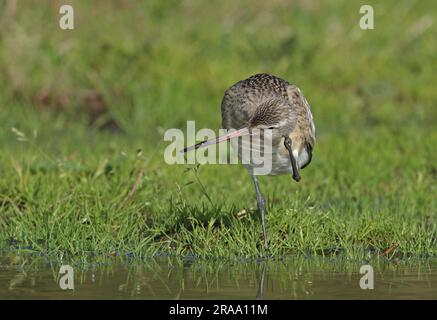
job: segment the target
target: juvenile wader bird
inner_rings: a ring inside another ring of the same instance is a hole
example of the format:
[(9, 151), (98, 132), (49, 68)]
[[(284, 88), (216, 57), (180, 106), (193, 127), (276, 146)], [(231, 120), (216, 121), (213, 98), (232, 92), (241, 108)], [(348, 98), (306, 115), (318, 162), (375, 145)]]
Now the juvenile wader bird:
[[(257, 74), (238, 82), (226, 90), (221, 104), (222, 126), (225, 130), (236, 129), (215, 139), (206, 140), (183, 150), (185, 152), (215, 144), (239, 137), (250, 136), (254, 130), (271, 130), (271, 169), (268, 175), (292, 174), (292, 178), (297, 182), (301, 179), (299, 170), (304, 168), (310, 163), (315, 142), (315, 127), (309, 104), (299, 88), (280, 78), (269, 74)], [(261, 217), (263, 238), (266, 249), (268, 249), (268, 243), (265, 219), (265, 200), (261, 193), (256, 173), (254, 169), (255, 165), (250, 163), (244, 165), (251, 175), (255, 187), (258, 209)], [(249, 148), (259, 148), (253, 140)], [(244, 147), (239, 146), (238, 153), (240, 158)]]

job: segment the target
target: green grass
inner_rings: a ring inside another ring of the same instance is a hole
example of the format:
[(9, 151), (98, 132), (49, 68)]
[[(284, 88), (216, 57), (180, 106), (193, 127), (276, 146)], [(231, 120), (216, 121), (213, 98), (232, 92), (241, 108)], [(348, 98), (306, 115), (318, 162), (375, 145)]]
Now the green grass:
[[(267, 223), (272, 255), (341, 255), (360, 258), (380, 254), (395, 243), (397, 247), (390, 256), (437, 256), (436, 220), (437, 132), (436, 52), (437, 48), (436, 5), (433, 1), (366, 1), (375, 8), (375, 30), (363, 32), (358, 28), (359, 4), (351, 1), (322, 2), (306, 1), (295, 2), (277, 1), (270, 5), (243, 1), (238, 4), (232, 2), (148, 1), (144, 4), (125, 1), (118, 3), (75, 1), (75, 31), (63, 31), (58, 28), (58, 4), (27, 1), (18, 5), (15, 15), (3, 15), (0, 21), (0, 222), (0, 247), (19, 246), (47, 252), (79, 255), (88, 252), (130, 252), (143, 255), (166, 253), (204, 257), (253, 257), (262, 253), (262, 236), (251, 179), (240, 165), (172, 166), (165, 164), (163, 133), (168, 127), (185, 129), (187, 120), (196, 120), (197, 128), (220, 128), (220, 104), (224, 90), (237, 81), (259, 72), (268, 72), (285, 78), (301, 88), (311, 104), (317, 128), (317, 140), (312, 164), (302, 171), (302, 180), (298, 185), (288, 176), (261, 178), (261, 187), (268, 200)], [(123, 130), (117, 133), (98, 129), (98, 123), (89, 126), (80, 97), (84, 90), (94, 90), (102, 94), (110, 112), (105, 116), (115, 119)], [(38, 100), (42, 92), (48, 92), (54, 102), (48, 106)], [(240, 218), (238, 213), (245, 209), (248, 214)]]

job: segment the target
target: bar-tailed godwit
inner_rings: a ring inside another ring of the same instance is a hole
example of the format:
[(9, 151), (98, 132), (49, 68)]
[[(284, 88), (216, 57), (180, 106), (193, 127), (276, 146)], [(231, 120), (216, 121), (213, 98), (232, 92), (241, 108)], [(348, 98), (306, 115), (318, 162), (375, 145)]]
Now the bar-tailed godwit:
[[(232, 139), (249, 135), (256, 129), (261, 130), (271, 130), (271, 170), (268, 175), (291, 174), (295, 182), (301, 179), (299, 170), (304, 168), (310, 163), (315, 142), (315, 127), (309, 104), (299, 88), (280, 78), (269, 74), (257, 74), (238, 82), (226, 90), (221, 105), (222, 127), (229, 130), (236, 129), (215, 139), (204, 141), (183, 150), (185, 152)], [(261, 193), (257, 176), (253, 164), (245, 164), (254, 182), (258, 207), (261, 218), (264, 243), (268, 250), (268, 244), (265, 219), (265, 200)], [(242, 144), (238, 144), (238, 153), (241, 159)], [(252, 140), (250, 148), (259, 148)]]

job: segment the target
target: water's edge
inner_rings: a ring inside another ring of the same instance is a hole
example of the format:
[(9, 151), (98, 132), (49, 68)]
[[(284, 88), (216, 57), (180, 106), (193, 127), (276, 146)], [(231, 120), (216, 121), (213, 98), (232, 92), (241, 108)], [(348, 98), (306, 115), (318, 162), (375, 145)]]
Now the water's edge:
[(241, 261), (204, 261), (192, 258), (161, 257), (137, 259), (124, 256), (114, 257), (96, 257), (76, 260), (18, 251), (0, 251), (0, 299), (7, 299), (436, 299), (437, 268), (437, 259), (408, 260), (390, 261), (386, 259), (376, 259), (369, 261), (352, 261), (340, 258), (321, 258), (287, 257), (283, 259), (265, 259)]

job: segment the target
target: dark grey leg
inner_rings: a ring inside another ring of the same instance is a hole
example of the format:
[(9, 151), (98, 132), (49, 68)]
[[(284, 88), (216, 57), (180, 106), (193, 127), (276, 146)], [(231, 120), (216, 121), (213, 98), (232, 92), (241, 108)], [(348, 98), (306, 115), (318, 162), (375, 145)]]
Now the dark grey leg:
[(269, 247), (268, 244), (266, 229), (265, 216), (265, 201), (260, 191), (258, 180), (256, 176), (252, 174), (252, 178), (255, 186), (258, 209), (260, 213), (261, 217), (263, 234), (263, 237), (265, 244), (267, 251)]

